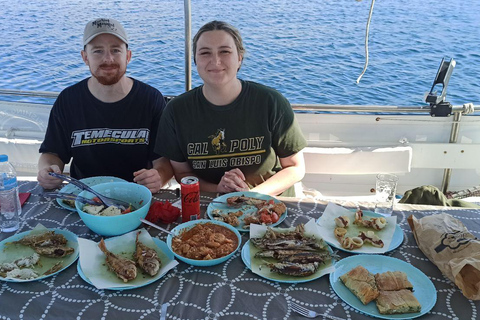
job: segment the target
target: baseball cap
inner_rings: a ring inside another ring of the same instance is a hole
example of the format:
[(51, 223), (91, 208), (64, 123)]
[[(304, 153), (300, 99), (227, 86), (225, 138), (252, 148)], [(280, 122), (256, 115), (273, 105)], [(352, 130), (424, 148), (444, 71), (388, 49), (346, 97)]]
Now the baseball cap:
[(84, 31), (83, 42), (84, 46), (86, 45), (97, 36), (101, 34), (111, 34), (117, 37), (128, 45), (128, 38), (125, 30), (121, 24), (117, 20), (109, 18), (99, 18), (88, 22), (86, 26)]

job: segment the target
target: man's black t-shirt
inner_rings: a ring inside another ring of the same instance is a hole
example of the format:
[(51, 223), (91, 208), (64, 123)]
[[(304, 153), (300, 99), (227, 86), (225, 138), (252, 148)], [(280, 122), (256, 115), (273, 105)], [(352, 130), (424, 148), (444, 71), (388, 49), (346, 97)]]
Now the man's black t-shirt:
[(66, 164), (73, 158), (70, 169), (71, 176), (78, 179), (94, 176), (115, 176), (129, 181), (133, 181), (133, 172), (145, 168), (152, 168), (152, 161), (160, 156), (153, 152), (159, 121), (165, 105), (164, 97), (158, 90), (146, 84), (134, 79), (133, 87), (126, 97), (116, 103), (105, 103), (95, 98), (87, 87), (88, 78), (61, 92), (52, 108), (46, 133), (45, 139), (40, 148), (40, 153), (55, 153)]

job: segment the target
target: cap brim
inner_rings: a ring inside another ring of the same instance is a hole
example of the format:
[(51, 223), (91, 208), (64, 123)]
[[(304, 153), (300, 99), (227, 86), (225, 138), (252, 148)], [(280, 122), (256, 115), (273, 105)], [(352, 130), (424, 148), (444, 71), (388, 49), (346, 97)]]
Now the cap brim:
[(99, 35), (104, 34), (110, 34), (115, 36), (121, 40), (126, 44), (128, 45), (128, 40), (122, 37), (116, 33), (107, 31), (103, 31), (98, 33), (97, 33), (91, 36), (84, 41), (84, 46), (85, 46), (90, 42), (96, 37)]

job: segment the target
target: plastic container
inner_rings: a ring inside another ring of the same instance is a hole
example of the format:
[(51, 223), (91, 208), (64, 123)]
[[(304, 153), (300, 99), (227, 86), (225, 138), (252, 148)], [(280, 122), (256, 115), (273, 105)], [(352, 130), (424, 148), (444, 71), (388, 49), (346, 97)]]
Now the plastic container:
[(16, 172), (14, 168), (8, 161), (8, 155), (0, 155), (0, 232), (12, 232), (19, 229), (19, 223), (21, 208)]

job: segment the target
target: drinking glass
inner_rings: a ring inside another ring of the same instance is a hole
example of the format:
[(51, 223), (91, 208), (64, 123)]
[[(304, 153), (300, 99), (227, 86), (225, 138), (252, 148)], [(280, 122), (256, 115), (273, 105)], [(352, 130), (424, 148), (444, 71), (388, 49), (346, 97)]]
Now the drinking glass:
[(375, 212), (381, 214), (385, 216), (389, 216), (392, 214), (395, 197), (398, 178), (395, 174), (378, 174), (376, 178), (376, 199)]

